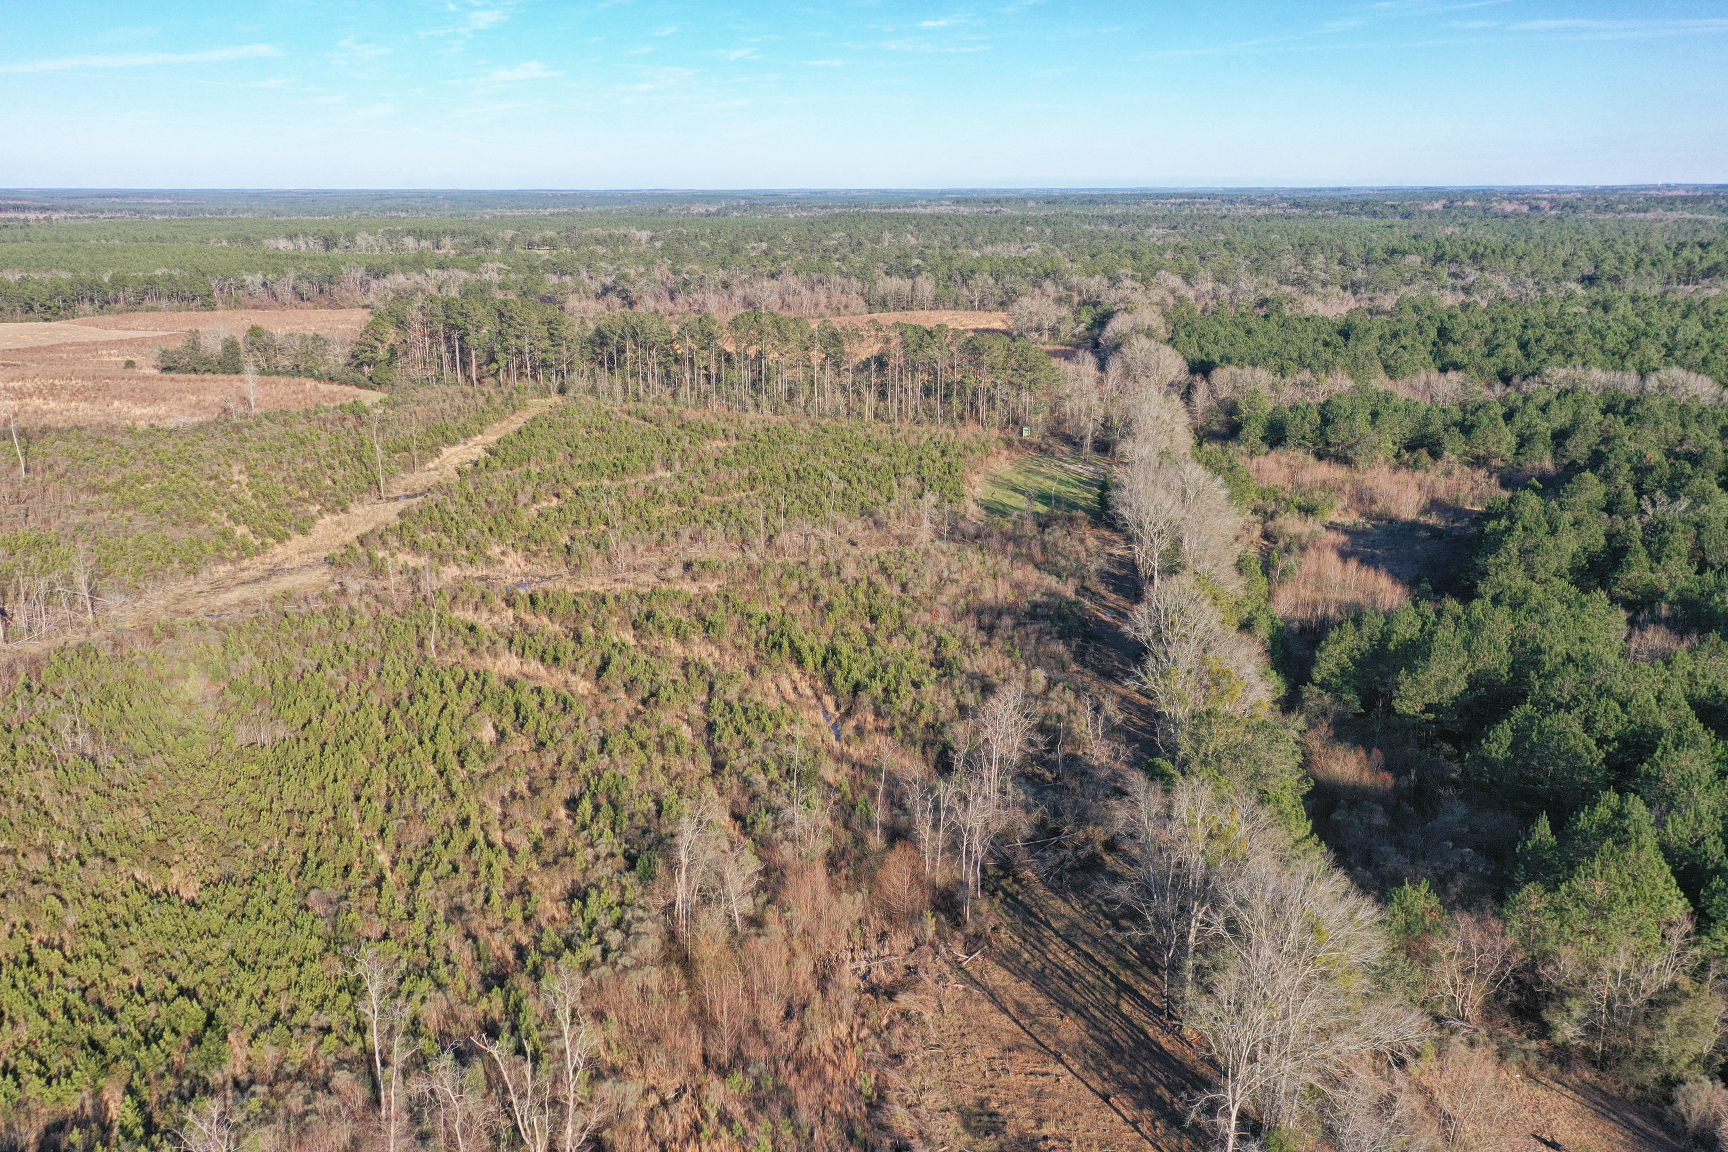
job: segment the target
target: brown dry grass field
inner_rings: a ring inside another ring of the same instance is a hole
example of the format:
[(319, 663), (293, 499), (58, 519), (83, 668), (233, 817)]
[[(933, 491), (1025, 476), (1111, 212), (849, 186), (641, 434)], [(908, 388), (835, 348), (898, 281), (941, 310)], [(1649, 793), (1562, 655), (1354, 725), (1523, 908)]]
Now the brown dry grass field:
[[(154, 371), (157, 351), (196, 327), (209, 336), (240, 335), (255, 323), (274, 333), (319, 333), (344, 343), (360, 331), (371, 313), (364, 309), (320, 310), (304, 309), (126, 313), (50, 323), (0, 324), (0, 405), (9, 405), (21, 426), (173, 424), (207, 420), (238, 404), (244, 378), (224, 375), (165, 375)], [(258, 406), (267, 409), (300, 408), (376, 398), (381, 394), (340, 384), (289, 377), (262, 377), (258, 383)], [(139, 366), (133, 369), (123, 367), (129, 358)]]
[(1457, 509), (1479, 510), (1503, 491), (1493, 476), (1483, 469), (1463, 467), (1422, 472), (1383, 464), (1358, 469), (1317, 459), (1300, 451), (1280, 450), (1249, 458), (1246, 463), (1255, 480), (1262, 485), (1274, 485), (1300, 493), (1334, 493), (1339, 501), (1334, 517), (1343, 520), (1375, 519), (1416, 520), (1439, 513), (1448, 514)]
[(974, 332), (994, 331), (1006, 333), (1012, 330), (1007, 312), (955, 310), (911, 310), (907, 311), (831, 316), (824, 319), (837, 325), (866, 326), (873, 321), (886, 327), (899, 322), (930, 327), (945, 325), (950, 328)]
[(1391, 611), (1409, 602), (1408, 588), (1387, 570), (1346, 555), (1351, 541), (1344, 533), (1329, 528), (1304, 550), (1296, 575), (1273, 588), (1272, 607), (1281, 618), (1300, 627), (1320, 626), (1366, 611)]
[(1463, 533), (1475, 513), (1503, 491), (1496, 479), (1484, 469), (1459, 467), (1423, 472), (1382, 464), (1357, 469), (1316, 459), (1302, 452), (1277, 451), (1246, 460), (1255, 481), (1309, 496), (1333, 496), (1337, 502), (1326, 527), (1281, 518), (1269, 526), (1270, 535), (1296, 538), (1303, 550), (1295, 572), (1274, 587), (1274, 611), (1300, 629), (1314, 631), (1364, 610), (1390, 610), (1409, 602), (1409, 588), (1426, 578), (1437, 591), (1455, 584), (1462, 561)]

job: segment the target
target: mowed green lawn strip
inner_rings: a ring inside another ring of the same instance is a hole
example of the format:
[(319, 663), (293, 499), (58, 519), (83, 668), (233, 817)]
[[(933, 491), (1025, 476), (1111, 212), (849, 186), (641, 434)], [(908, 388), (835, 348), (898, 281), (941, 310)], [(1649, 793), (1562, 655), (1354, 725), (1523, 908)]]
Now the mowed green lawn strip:
[(1035, 454), (1024, 457), (1012, 466), (987, 476), (980, 485), (978, 504), (990, 515), (1014, 515), (1026, 510), (1039, 514), (1080, 510), (1095, 516), (1100, 514), (1099, 481), (1074, 457), (1049, 454)]

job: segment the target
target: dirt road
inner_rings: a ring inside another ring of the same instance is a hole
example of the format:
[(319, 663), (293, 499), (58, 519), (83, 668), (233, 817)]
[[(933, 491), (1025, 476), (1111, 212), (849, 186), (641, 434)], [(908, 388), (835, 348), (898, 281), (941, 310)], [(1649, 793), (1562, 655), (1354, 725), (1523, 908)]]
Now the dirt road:
[(477, 460), (488, 446), (517, 429), (558, 400), (536, 400), (473, 437), (445, 449), (437, 459), (388, 483), (384, 499), (373, 499), (319, 520), (309, 533), (291, 539), (255, 557), (225, 566), (209, 574), (168, 585), (121, 606), (103, 618), (97, 631), (66, 635), (3, 649), (11, 655), (80, 641), (114, 629), (147, 627), (158, 620), (221, 615), (287, 591), (315, 590), (330, 586), (335, 572), (323, 559), (369, 531), (389, 524), (436, 486), (454, 480), (460, 468)]

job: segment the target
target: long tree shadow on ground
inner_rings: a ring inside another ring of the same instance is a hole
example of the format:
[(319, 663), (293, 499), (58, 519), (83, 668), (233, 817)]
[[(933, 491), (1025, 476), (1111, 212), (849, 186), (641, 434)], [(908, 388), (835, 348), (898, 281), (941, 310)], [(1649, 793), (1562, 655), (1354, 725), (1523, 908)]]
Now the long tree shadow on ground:
[(1156, 1149), (1201, 1148), (1194, 1132), (1184, 1130), (1189, 1101), (1209, 1087), (1199, 1059), (1182, 1037), (1163, 1027), (1161, 992), (1151, 974), (1154, 970), (1096, 909), (1032, 881), (1007, 881), (1000, 886), (996, 903), (1003, 921), (990, 943), (990, 960), (1013, 981), (991, 982), (980, 970), (967, 974), (1004, 1014)]

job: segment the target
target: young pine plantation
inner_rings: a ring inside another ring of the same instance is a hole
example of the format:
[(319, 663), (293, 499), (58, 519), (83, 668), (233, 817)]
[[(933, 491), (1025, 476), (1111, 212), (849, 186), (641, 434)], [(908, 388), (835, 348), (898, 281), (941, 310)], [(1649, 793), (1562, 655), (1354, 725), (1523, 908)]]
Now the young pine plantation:
[[(208, 310), (155, 347), (152, 376), (234, 391), (218, 415), (160, 423), (8, 417), (0, 516), (0, 1148), (52, 1152), (582, 1152), (587, 1149), (1211, 1149), (1292, 1152), (1719, 1148), (1728, 1137), (1728, 1028), (1728, 458), (1719, 199), (1606, 194), (1508, 215), (1487, 202), (1273, 197), (1115, 198), (674, 214), (652, 197), (521, 219), (49, 219), (1, 228), (0, 306), (36, 327), (87, 317), (149, 333), (150, 308)], [(366, 393), (299, 408), (247, 401), (274, 380)], [(301, 309), (290, 323), (221, 322), (236, 304)], [(309, 305), (366, 305), (327, 327)]]

